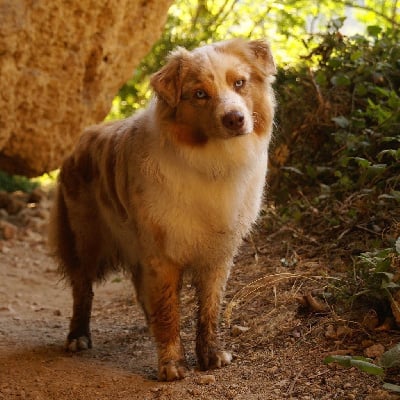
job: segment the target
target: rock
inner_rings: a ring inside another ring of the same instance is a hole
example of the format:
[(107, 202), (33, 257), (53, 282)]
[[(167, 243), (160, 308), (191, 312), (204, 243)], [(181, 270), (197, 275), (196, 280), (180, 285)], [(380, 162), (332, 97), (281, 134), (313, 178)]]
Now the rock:
[(13, 215), (18, 213), (21, 209), (25, 207), (25, 203), (14, 193), (9, 193), (4, 191), (0, 191), (0, 208), (6, 210), (7, 214), (9, 214)]
[(391, 394), (382, 389), (377, 389), (372, 393), (368, 395), (365, 398), (365, 400), (398, 400), (399, 397), (395, 394)]
[(400, 327), (400, 290), (397, 290), (394, 294), (391, 299), (391, 304), (392, 312), (396, 322), (397, 326)]
[(37, 187), (29, 194), (28, 202), (31, 203), (39, 203), (46, 195), (44, 191), (41, 188)]
[(376, 328), (379, 324), (379, 318), (377, 312), (374, 310), (369, 310), (365, 315), (362, 322), (362, 325), (366, 328), (370, 330), (372, 330)]
[(5, 221), (0, 221), (0, 229), (3, 239), (8, 240), (14, 239), (17, 233), (18, 229), (15, 225), (14, 225)]
[(378, 343), (364, 349), (364, 353), (366, 357), (373, 358), (377, 358), (381, 357), (385, 350), (385, 347), (381, 344)]
[(331, 324), (329, 324), (326, 329), (325, 333), (325, 337), (328, 339), (333, 339), (331, 340), (337, 339), (337, 333), (333, 325)]
[(355, 333), (354, 332), (350, 327), (343, 325), (339, 325), (336, 331), (338, 339), (339, 338), (341, 338), (351, 336)]
[(210, 374), (208, 375), (201, 375), (198, 379), (198, 383), (201, 385), (206, 385), (211, 384), (216, 382), (216, 379), (214, 375), (210, 375)]
[(233, 325), (231, 329), (231, 332), (232, 336), (236, 337), (240, 335), (245, 332), (246, 332), (250, 329), (249, 327), (245, 327), (237, 325)]
[(37, 0), (33, 2), (24, 0), (0, 0), (0, 168), (14, 174), (36, 176), (59, 167), (61, 161), (70, 150), (84, 127), (103, 120), (117, 91), (132, 75), (134, 69), (160, 35), (171, 0), (132, 1), (128, 0), (71, 0), (67, 2), (60, 0)]

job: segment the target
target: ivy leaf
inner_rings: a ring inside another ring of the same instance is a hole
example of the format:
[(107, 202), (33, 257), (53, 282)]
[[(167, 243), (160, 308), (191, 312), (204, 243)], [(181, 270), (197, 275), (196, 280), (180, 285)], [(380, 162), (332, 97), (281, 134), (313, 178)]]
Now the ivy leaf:
[(386, 368), (390, 368), (400, 366), (400, 343), (399, 343), (384, 353), (381, 357), (380, 362), (382, 366)]
[(358, 157), (356, 157), (352, 158), (356, 161), (361, 168), (367, 168), (371, 166), (371, 162), (364, 158)]
[(336, 123), (340, 128), (347, 128), (350, 124), (349, 120), (345, 117), (343, 116), (340, 116), (332, 118), (332, 121)]

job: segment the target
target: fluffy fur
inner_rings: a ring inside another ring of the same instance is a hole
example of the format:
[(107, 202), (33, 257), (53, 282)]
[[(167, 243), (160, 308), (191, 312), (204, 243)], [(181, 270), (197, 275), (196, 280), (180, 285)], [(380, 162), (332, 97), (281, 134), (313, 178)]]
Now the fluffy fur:
[(186, 368), (179, 330), (179, 291), (183, 272), (190, 269), (197, 291), (199, 307), (196, 350), (200, 367), (206, 369), (220, 367), (229, 363), (232, 356), (221, 348), (218, 338), (218, 322), (221, 299), (235, 253), (257, 217), (262, 199), (274, 111), (274, 99), (271, 87), (275, 68), (269, 45), (264, 41), (247, 41), (236, 39), (202, 47), (190, 52), (180, 48), (171, 53), (164, 67), (152, 77), (151, 82), (155, 95), (148, 108), (125, 120), (92, 127), (85, 131), (74, 151), (65, 161), (61, 169), (57, 194), (50, 225), (50, 242), (63, 274), (71, 284), (73, 295), (73, 314), (66, 346), (71, 352), (91, 348), (90, 319), (93, 294), (92, 284), (104, 278), (112, 270), (122, 267), (129, 271), (157, 346), (160, 380), (173, 380), (183, 378)]

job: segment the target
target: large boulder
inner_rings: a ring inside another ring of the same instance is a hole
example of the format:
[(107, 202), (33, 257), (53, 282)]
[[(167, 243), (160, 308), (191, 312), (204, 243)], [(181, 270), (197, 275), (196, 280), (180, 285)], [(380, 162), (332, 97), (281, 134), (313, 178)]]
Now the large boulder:
[(70, 150), (84, 127), (103, 120), (109, 110), (113, 98), (121, 86), (129, 79), (138, 63), (160, 36), (171, 0), (14, 0), (0, 0), (0, 168), (11, 173), (29, 176), (36, 176), (59, 167), (62, 159)]

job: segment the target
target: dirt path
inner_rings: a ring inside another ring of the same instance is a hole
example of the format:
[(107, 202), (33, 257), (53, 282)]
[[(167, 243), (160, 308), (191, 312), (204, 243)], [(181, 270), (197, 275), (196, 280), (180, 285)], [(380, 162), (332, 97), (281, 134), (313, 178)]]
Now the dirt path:
[[(194, 316), (195, 308), (192, 290), (188, 281), (184, 286), (182, 305), (182, 335), (192, 372), (183, 381), (172, 383), (160, 383), (156, 381), (156, 358), (153, 344), (130, 283), (122, 274), (114, 276), (96, 290), (92, 325), (94, 349), (74, 355), (64, 352), (63, 347), (71, 311), (70, 292), (59, 279), (54, 262), (47, 254), (44, 235), (49, 202), (45, 196), (39, 204), (32, 204), (12, 217), (4, 211), (0, 219), (4, 240), (0, 240), (0, 399), (73, 400), (126, 399), (210, 399), (254, 400), (283, 399), (363, 399), (374, 400), (399, 398), (382, 390), (379, 380), (352, 369), (348, 370), (322, 364), (324, 356), (331, 353), (359, 354), (377, 343), (387, 348), (400, 340), (398, 333), (368, 333), (331, 314), (300, 313), (295, 297), (314, 289), (318, 282), (309, 282), (293, 277), (313, 270), (315, 274), (323, 274), (329, 268), (316, 256), (306, 259), (293, 268), (283, 267), (281, 259), (287, 255), (288, 238), (276, 237), (268, 239), (261, 230), (242, 249), (229, 283), (225, 305), (233, 326), (228, 329), (226, 317), (223, 322), (223, 337), (234, 356), (233, 364), (224, 369), (205, 373), (196, 371), (194, 351)], [(3, 224), (11, 222), (19, 228), (6, 231)], [(261, 278), (259, 287), (247, 284)], [(271, 278), (278, 273), (281, 283)], [(338, 328), (344, 326), (348, 328), (340, 333)], [(240, 301), (229, 303), (234, 297)]]

